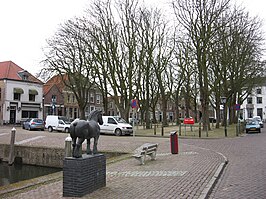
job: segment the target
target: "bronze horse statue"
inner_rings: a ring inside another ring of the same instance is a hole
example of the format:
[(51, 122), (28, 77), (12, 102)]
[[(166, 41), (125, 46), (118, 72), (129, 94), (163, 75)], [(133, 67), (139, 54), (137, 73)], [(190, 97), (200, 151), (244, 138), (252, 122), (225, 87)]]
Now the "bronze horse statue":
[[(90, 114), (88, 118), (88, 121), (84, 120), (76, 120), (71, 123), (70, 128), (70, 135), (72, 139), (72, 144), (73, 148), (72, 155), (73, 157), (78, 158), (82, 156), (79, 152), (80, 148), (85, 139), (87, 139), (87, 154), (97, 154), (98, 150), (97, 149), (98, 140), (100, 135), (100, 129), (99, 124), (101, 125), (103, 124), (102, 113), (102, 112), (98, 110), (93, 110)], [(91, 150), (90, 145), (90, 138), (94, 138), (93, 150)]]

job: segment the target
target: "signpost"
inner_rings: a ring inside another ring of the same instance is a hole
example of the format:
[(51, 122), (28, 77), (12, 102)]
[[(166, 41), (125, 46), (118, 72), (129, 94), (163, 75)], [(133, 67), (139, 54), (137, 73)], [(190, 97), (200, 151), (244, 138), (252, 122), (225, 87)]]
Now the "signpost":
[(236, 136), (239, 136), (240, 128), (239, 114), (240, 108), (240, 104), (235, 104), (235, 109), (237, 112), (237, 118), (238, 122), (237, 120), (238, 123), (236, 132)]
[(136, 111), (138, 107), (138, 103), (137, 99), (132, 99), (131, 102), (131, 106), (133, 110), (133, 114), (132, 118), (133, 124), (132, 122), (133, 130), (133, 137), (135, 137), (135, 128), (134, 130), (135, 121)]

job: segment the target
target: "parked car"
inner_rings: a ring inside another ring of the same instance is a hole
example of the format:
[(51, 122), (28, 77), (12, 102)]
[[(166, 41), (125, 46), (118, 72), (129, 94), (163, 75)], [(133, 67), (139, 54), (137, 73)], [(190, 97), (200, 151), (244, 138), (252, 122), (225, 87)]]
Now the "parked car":
[(52, 132), (53, 130), (60, 131), (68, 133), (69, 131), (70, 125), (70, 121), (68, 121), (66, 117), (53, 115), (48, 115), (46, 118), (45, 124), (45, 128), (47, 128), (49, 132)]
[(129, 118), (129, 124), (132, 125), (133, 125), (133, 121), (134, 121), (134, 125), (137, 125), (138, 123), (138, 119), (134, 118)]
[(262, 129), (264, 126), (264, 124), (260, 116), (254, 116), (253, 119), (258, 121)]
[(31, 118), (27, 119), (22, 123), (22, 129), (26, 129), (25, 128), (26, 123), (29, 123), (31, 120)]
[(100, 125), (100, 131), (101, 133), (114, 134), (118, 136), (123, 135), (129, 134), (129, 135), (133, 133), (133, 127), (129, 124), (122, 118), (118, 116), (103, 116), (103, 125)]
[(37, 118), (29, 118), (31, 119), (27, 119), (24, 123), (23, 121), (22, 127), (23, 129), (32, 130), (36, 130), (36, 129), (44, 131), (45, 126), (45, 122), (41, 119)]
[(246, 129), (246, 133), (255, 132), (261, 133), (261, 127), (258, 121), (253, 119), (253, 118), (251, 119), (247, 119), (245, 129)]

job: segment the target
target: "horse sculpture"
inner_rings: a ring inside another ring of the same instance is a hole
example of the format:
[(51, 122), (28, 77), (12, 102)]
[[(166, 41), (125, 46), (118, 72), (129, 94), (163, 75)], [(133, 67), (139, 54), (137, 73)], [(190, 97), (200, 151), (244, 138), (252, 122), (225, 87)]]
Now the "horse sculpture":
[[(79, 152), (81, 146), (85, 139), (87, 139), (87, 154), (97, 154), (97, 147), (98, 141), (100, 134), (100, 129), (99, 124), (101, 125), (103, 124), (102, 113), (102, 112), (98, 110), (93, 110), (90, 114), (88, 118), (88, 121), (82, 120), (76, 120), (71, 123), (70, 128), (70, 135), (72, 139), (72, 144), (73, 148), (72, 155), (73, 157), (78, 158), (82, 156)], [(90, 145), (90, 138), (94, 138), (93, 150), (91, 150)]]

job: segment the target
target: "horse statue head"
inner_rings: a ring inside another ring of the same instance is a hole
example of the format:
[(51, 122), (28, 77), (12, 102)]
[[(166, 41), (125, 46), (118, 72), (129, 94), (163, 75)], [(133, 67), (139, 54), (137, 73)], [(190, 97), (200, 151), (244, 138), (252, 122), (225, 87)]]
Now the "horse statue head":
[(93, 120), (97, 122), (101, 125), (103, 124), (102, 113), (103, 112), (99, 110), (95, 110), (93, 111), (92, 111), (88, 117), (89, 122), (91, 120)]

